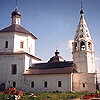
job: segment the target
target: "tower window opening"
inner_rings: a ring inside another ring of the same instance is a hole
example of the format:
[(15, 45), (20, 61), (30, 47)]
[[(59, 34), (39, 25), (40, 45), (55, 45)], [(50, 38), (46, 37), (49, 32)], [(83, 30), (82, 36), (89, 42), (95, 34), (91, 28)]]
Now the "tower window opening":
[(80, 38), (83, 38), (83, 35), (80, 35)]
[(44, 82), (44, 86), (46, 89), (47, 85), (47, 81)]
[(32, 81), (31, 84), (31, 88), (34, 88), (34, 81)]
[(5, 48), (8, 48), (8, 41), (5, 41)]
[(90, 42), (88, 42), (88, 47), (90, 50), (92, 46)]
[(83, 29), (81, 29), (81, 32), (83, 32)]
[(80, 45), (80, 49), (83, 50), (85, 50), (85, 42), (83, 41), (81, 41)]
[(80, 26), (83, 27), (83, 25)]
[(90, 35), (86, 34), (87, 37), (90, 37), (88, 36)]

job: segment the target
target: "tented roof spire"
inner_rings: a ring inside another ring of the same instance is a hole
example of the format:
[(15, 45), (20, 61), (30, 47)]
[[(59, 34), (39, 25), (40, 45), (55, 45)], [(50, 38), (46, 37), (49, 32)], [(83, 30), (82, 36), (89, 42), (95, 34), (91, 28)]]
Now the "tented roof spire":
[(79, 39), (81, 37), (89, 39), (91, 39), (91, 37), (88, 26), (85, 19), (83, 7), (83, 3), (82, 0), (81, 1), (81, 5), (80, 14), (80, 18), (78, 26), (76, 32), (75, 36), (75, 40)]

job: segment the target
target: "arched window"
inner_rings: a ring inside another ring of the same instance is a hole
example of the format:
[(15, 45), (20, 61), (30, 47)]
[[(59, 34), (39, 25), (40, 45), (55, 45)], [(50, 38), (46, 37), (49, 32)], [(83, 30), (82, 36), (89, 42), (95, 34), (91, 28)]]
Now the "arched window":
[(83, 87), (85, 88), (86, 87), (86, 83), (82, 83)]
[(85, 45), (85, 41), (81, 41), (80, 44), (80, 50), (85, 50), (86, 49)]
[(16, 82), (14, 80), (13, 82), (13, 86), (15, 89), (16, 85)]
[(47, 81), (44, 81), (44, 86), (46, 89), (47, 85)]
[(31, 84), (31, 88), (34, 88), (34, 81), (32, 81)]
[(5, 48), (8, 48), (8, 41), (5, 41)]
[(58, 81), (58, 87), (62, 87), (62, 81)]

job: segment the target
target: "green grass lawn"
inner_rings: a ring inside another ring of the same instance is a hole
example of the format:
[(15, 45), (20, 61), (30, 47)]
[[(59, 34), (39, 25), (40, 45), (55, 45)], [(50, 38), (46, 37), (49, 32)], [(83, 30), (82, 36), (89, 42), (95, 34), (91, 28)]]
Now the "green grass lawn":
[[(30, 93), (26, 93), (22, 96), (20, 100), (68, 100), (74, 98), (78, 98), (88, 93), (82, 93), (74, 92), (76, 93), (69, 92), (65, 92), (57, 93), (59, 92), (51, 93), (47, 92), (43, 92), (41, 93), (34, 93), (34, 94), (36, 97), (31, 96)], [(9, 100), (7, 99), (9, 95), (0, 95), (0, 100)], [(15, 100), (13, 99), (8, 99), (11, 100)]]

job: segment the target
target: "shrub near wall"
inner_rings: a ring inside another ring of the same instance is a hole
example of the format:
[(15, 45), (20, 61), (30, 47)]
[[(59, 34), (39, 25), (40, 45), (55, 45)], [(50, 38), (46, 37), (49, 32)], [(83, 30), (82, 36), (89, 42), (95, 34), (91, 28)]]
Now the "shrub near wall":
[[(80, 98), (80, 97), (85, 95), (89, 93), (82, 93), (74, 92), (76, 93), (70, 92), (60, 92), (62, 93), (56, 92), (58, 93), (54, 92), (56, 93), (41, 92), (42, 93), (26, 93), (22, 96), (20, 100), (66, 100), (76, 98)], [(7, 100), (7, 97), (10, 95), (6, 95), (2, 94), (0, 96), (0, 100)]]

